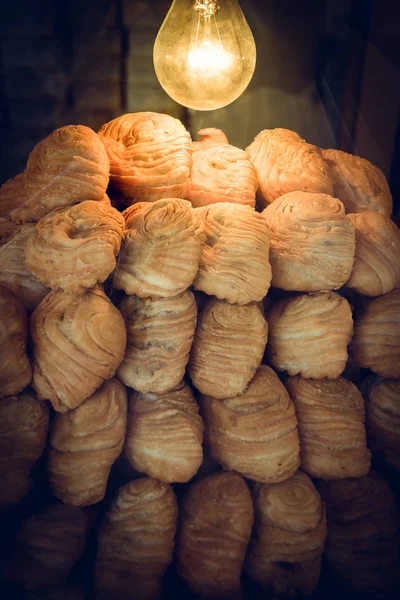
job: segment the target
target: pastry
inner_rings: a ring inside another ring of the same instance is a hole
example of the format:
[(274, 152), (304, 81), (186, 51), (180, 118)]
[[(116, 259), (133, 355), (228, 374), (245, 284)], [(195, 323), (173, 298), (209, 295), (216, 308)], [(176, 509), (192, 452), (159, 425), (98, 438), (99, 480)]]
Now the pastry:
[(320, 149), (313, 145), (309, 144), (296, 133), (286, 129), (278, 128), (274, 129), (261, 131), (246, 150), (257, 172), (258, 180), (258, 192), (257, 196), (260, 206), (264, 208), (281, 196), (293, 191), (313, 192), (333, 195), (333, 187), (329, 169), (323, 157)]
[(260, 308), (256, 303), (251, 303), (244, 306), (239, 306), (212, 298), (206, 304), (199, 316), (188, 369), (188, 373), (194, 385), (202, 394), (212, 396), (219, 399), (231, 398), (243, 393), (261, 363), (268, 337), (268, 325)]
[(356, 248), (354, 266), (346, 286), (361, 294), (368, 296), (378, 296), (390, 292), (400, 284), (400, 267), (399, 263), (400, 249), (400, 230), (392, 220), (376, 212), (363, 212), (348, 215), (355, 229), (356, 237)]
[(192, 143), (193, 161), (191, 172), (191, 184), (187, 199), (191, 201), (194, 208), (222, 202), (235, 203), (254, 207), (258, 182), (256, 170), (246, 152), (229, 144), (224, 132), (212, 128), (198, 131), (199, 141)]
[(282, 299), (272, 305), (268, 313), (269, 333), (269, 343), (268, 347), (271, 364), (280, 371), (287, 371), (290, 376), (299, 374), (303, 377), (316, 379), (329, 378), (334, 379), (339, 377), (345, 368), (348, 356), (347, 349), (353, 330), (352, 312), (348, 301), (334, 292), (323, 292), (310, 295), (305, 294)]
[(367, 426), (367, 430), (372, 450), (382, 457), (397, 470), (400, 471), (400, 381), (395, 379), (385, 380), (378, 378), (374, 378), (368, 380), (363, 391), (366, 402)]
[(299, 440), (294, 406), (284, 386), (271, 368), (261, 365), (244, 393), (233, 398), (225, 400), (219, 400), (210, 396), (203, 396), (201, 401), (202, 411), (205, 422), (205, 437), (212, 457), (222, 464), (225, 469), (235, 471), (252, 480), (264, 482), (277, 482), (285, 480), (295, 472), (299, 466)]
[(375, 590), (389, 589), (398, 579), (398, 542), (396, 508), (395, 498), (387, 482), (372, 471), (364, 477), (322, 482), (319, 489), (322, 497), (326, 503), (328, 532), (324, 555), (327, 566), (335, 579), (365, 593), (371, 594)]
[(113, 188), (123, 194), (128, 205), (138, 202), (150, 202), (164, 198), (186, 198), (189, 190), (190, 182), (190, 172), (192, 163), (191, 136), (180, 121), (168, 115), (151, 112), (140, 112), (125, 114), (103, 125), (99, 132), (99, 136), (104, 145), (110, 160), (110, 181)]
[(326, 521), (325, 506), (311, 480), (305, 473), (298, 471), (290, 478), (280, 483), (256, 484), (253, 490), (254, 512), (255, 524), (245, 563), (245, 570), (250, 578), (267, 588), (271, 587), (275, 594), (282, 594), (286, 597), (312, 593), (318, 584), (321, 566), (321, 557), (326, 536)]
[(361, 313), (355, 320), (354, 335), (350, 347), (350, 351), (357, 364), (363, 368), (369, 368), (380, 376), (387, 378), (400, 378), (400, 289), (396, 289), (386, 295), (367, 301)]
[(182, 482), (187, 482), (194, 476), (202, 462), (203, 455), (202, 450), (203, 422), (199, 414), (198, 406), (188, 385), (182, 381), (175, 389), (163, 394), (141, 393), (133, 393), (129, 399), (129, 415), (125, 446), (125, 453), (132, 467), (137, 471), (167, 483)]
[(135, 296), (126, 296), (120, 304), (119, 308), (125, 320), (127, 331), (127, 346), (123, 360), (117, 371), (118, 378), (124, 383), (139, 392), (165, 393), (179, 384), (184, 375), (193, 339), (197, 315), (197, 307), (193, 294), (188, 290), (179, 295), (171, 298), (154, 298), (142, 299)]
[(27, 318), (26, 311), (20, 299), (13, 294), (10, 290), (2, 285), (0, 285), (0, 398), (4, 396), (10, 396), (18, 393), (26, 387), (30, 382), (32, 378), (32, 369), (26, 352), (27, 336)]
[(58, 413), (52, 421), (49, 438), (49, 447), (47, 453), (48, 478), (54, 495), (65, 503), (83, 506), (94, 504), (102, 500), (104, 496), (111, 467), (121, 452), (124, 441), (127, 419), (127, 397), (125, 387), (115, 379), (109, 379), (93, 395), (82, 403), (79, 407), (64, 414)]
[(253, 510), (251, 494), (243, 478), (236, 474), (223, 472), (213, 474), (192, 484), (182, 501), (176, 547), (177, 572), (184, 579), (193, 593), (206, 598), (231, 598), (240, 592), (240, 579), (243, 563), (253, 524)]
[(122, 486), (108, 511), (103, 518), (98, 537), (95, 576), (96, 600), (115, 598), (127, 600), (156, 600), (160, 595), (162, 578), (173, 557), (177, 515), (177, 504), (172, 486), (150, 478), (143, 477)]
[(104, 380), (109, 379), (113, 376), (123, 357), (126, 344), (126, 329), (122, 315), (113, 305), (102, 290), (98, 287), (87, 291), (82, 295), (70, 294), (63, 292), (50, 292), (31, 316), (30, 326), (33, 358), (33, 385), (40, 399), (49, 399), (55, 410), (62, 413), (77, 407), (100, 387)]
[(392, 213), (392, 198), (386, 178), (382, 171), (365, 159), (339, 150), (329, 149), (322, 152), (330, 170), (334, 188), (334, 196), (342, 201), (347, 213), (357, 213), (367, 211), (377, 212), (386, 217), (390, 217)]
[(21, 174), (5, 183), (0, 189), (0, 216), (10, 218), (16, 222), (37, 221), (53, 209), (69, 206), (85, 200), (101, 201), (104, 197), (109, 178), (109, 162), (105, 149), (96, 133), (86, 126), (76, 125), (69, 125), (56, 130), (36, 145), (29, 156), (25, 171)]
[(270, 259), (272, 270), (272, 285), (280, 289), (313, 292), (334, 290), (343, 286), (350, 276), (354, 261), (355, 243), (355, 232), (350, 219), (346, 216), (343, 204), (335, 198), (324, 194), (294, 191), (284, 195), (267, 207), (262, 213), (268, 224), (270, 232)]
[(338, 379), (307, 379), (298, 376), (288, 378), (286, 384), (290, 395), (295, 405), (298, 422), (301, 452), (301, 468), (314, 478), (327, 479), (341, 479), (349, 477), (359, 477), (367, 474), (370, 468), (371, 456), (366, 444), (366, 434), (364, 422), (365, 411), (362, 395), (355, 385), (342, 377)]
[(255, 212), (251, 207), (226, 202), (215, 204), (198, 211), (204, 225), (205, 240), (202, 245), (199, 270), (194, 283), (195, 289), (232, 303), (243, 305), (253, 301), (261, 301), (266, 295), (271, 283), (271, 269), (269, 261), (269, 238), (268, 225), (259, 213)]
[(25, 256), (24, 247), (26, 242), (34, 235), (36, 227), (34, 223), (30, 223), (20, 226), (6, 219), (0, 218), (0, 262), (1, 266), (0, 273), (0, 284), (9, 288), (15, 295), (19, 297), (28, 312), (33, 311), (49, 291), (48, 289), (29, 272), (25, 266)]
[(136, 295), (142, 298), (169, 297), (179, 295), (191, 285), (198, 271), (203, 237), (201, 225), (189, 201), (174, 198), (147, 203), (138, 203), (124, 211), (126, 226), (123, 245), (114, 278), (115, 288), (124, 290), (127, 295)]
[(0, 506), (18, 503), (28, 492), (32, 484), (31, 471), (43, 452), (46, 442), (49, 418), (49, 408), (47, 404), (39, 401), (31, 390), (27, 390), (16, 396), (5, 397), (0, 400)]
[(44, 217), (37, 223), (35, 233), (26, 240), (25, 248), (26, 266), (35, 277), (51, 289), (61, 289), (71, 292), (83, 292), (87, 289), (105, 281), (115, 267), (124, 231), (125, 222), (123, 216), (106, 202), (85, 201), (73, 206), (55, 210)]

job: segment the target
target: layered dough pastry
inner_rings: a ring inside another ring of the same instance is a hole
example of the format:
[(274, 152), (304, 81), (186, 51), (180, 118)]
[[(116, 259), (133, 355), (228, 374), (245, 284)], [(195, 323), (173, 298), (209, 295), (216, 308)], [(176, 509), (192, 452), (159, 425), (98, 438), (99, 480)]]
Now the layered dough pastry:
[(204, 225), (205, 240), (202, 246), (199, 270), (194, 283), (196, 289), (232, 303), (243, 305), (253, 301), (261, 301), (267, 293), (271, 282), (271, 269), (269, 261), (269, 238), (268, 225), (261, 215), (250, 207), (229, 203), (219, 203), (198, 211)]
[(364, 396), (366, 400), (367, 422), (367, 430), (371, 447), (374, 453), (382, 456), (390, 464), (400, 472), (400, 381), (395, 379), (387, 380), (383, 380), (379, 378), (374, 378), (366, 382), (364, 392)]
[(5, 183), (0, 189), (0, 216), (10, 218), (16, 222), (37, 221), (53, 209), (73, 205), (85, 200), (102, 201), (109, 181), (109, 161), (104, 147), (96, 133), (88, 127), (79, 125), (69, 125), (56, 130), (36, 145), (29, 156), (25, 171)]
[(328, 531), (324, 554), (324, 558), (329, 569), (336, 578), (358, 590), (370, 594), (374, 591), (388, 589), (398, 581), (398, 541), (396, 507), (395, 498), (387, 482), (372, 470), (368, 475), (358, 478), (321, 482), (319, 490), (323, 499), (326, 503)]
[(273, 304), (268, 313), (269, 333), (269, 354), (272, 365), (280, 371), (287, 371), (290, 376), (299, 374), (306, 378), (322, 379), (326, 377), (334, 379), (339, 377), (345, 368), (348, 356), (347, 349), (353, 330), (352, 311), (347, 300), (334, 292), (322, 293), (285, 298)]
[(180, 121), (168, 115), (151, 112), (125, 114), (103, 125), (98, 133), (110, 160), (110, 181), (113, 188), (124, 195), (126, 204), (146, 201), (150, 202), (163, 198), (186, 198), (190, 188), (190, 172), (192, 164), (191, 136)]
[(130, 463), (135, 470), (146, 474), (167, 483), (182, 482), (187, 482), (193, 477), (201, 465), (203, 457), (202, 447), (203, 431), (203, 422), (199, 414), (199, 410), (190, 388), (186, 383), (181, 382), (175, 389), (164, 394), (134, 393), (129, 397), (129, 411), (128, 426), (126, 436), (125, 453)]
[(195, 387), (203, 394), (222, 399), (233, 397), (243, 393), (261, 363), (268, 337), (268, 325), (260, 308), (255, 302), (242, 306), (234, 305), (214, 298), (207, 301), (199, 316), (192, 349), (188, 372)]
[(7, 288), (0, 284), (0, 397), (13, 395), (18, 393), (26, 387), (30, 382), (32, 378), (32, 370), (26, 350), (27, 338), (28, 334), (27, 327), (27, 318), (26, 311), (20, 299), (16, 296)]
[(354, 261), (355, 243), (355, 232), (350, 219), (346, 216), (343, 204), (337, 199), (325, 194), (294, 191), (284, 195), (266, 208), (262, 213), (268, 224), (270, 232), (270, 259), (272, 270), (272, 284), (279, 289), (312, 292), (335, 290), (343, 286), (350, 277)]
[(273, 484), (255, 484), (253, 492), (255, 526), (246, 557), (245, 570), (250, 578), (267, 588), (271, 587), (275, 594), (282, 594), (286, 597), (312, 593), (318, 584), (321, 566), (321, 558), (327, 533), (325, 507), (319, 494), (307, 474), (299, 471), (290, 478), (282, 482)]
[(347, 215), (355, 228), (356, 240), (356, 248), (354, 266), (346, 286), (361, 294), (368, 296), (378, 296), (390, 292), (400, 284), (400, 267), (399, 263), (400, 249), (400, 230), (392, 220), (376, 212), (361, 212)]
[(49, 289), (36, 279), (25, 266), (25, 255), (24, 248), (26, 243), (35, 233), (36, 227), (34, 223), (30, 223), (20, 226), (11, 222), (7, 219), (0, 218), (0, 284), (5, 286), (11, 290), (22, 302), (28, 312), (33, 311), (49, 291)]
[(197, 316), (197, 307), (193, 294), (188, 290), (179, 295), (171, 298), (154, 298), (142, 299), (135, 296), (127, 296), (121, 301), (119, 308), (125, 320), (127, 331), (127, 346), (124, 358), (117, 371), (118, 378), (125, 384), (139, 392), (165, 393), (178, 385), (183, 378), (193, 339)]
[(169, 485), (153, 479), (143, 477), (122, 486), (108, 511), (102, 521), (98, 537), (95, 577), (96, 596), (97, 600), (108, 600), (112, 598), (120, 598), (126, 600), (157, 600), (160, 595), (162, 578), (173, 557), (177, 517), (177, 504), (173, 488)]
[(400, 289), (396, 289), (386, 295), (367, 301), (361, 313), (355, 321), (354, 334), (350, 347), (350, 351), (357, 364), (363, 368), (368, 368), (379, 375), (386, 378), (400, 378)]
[(202, 412), (205, 422), (205, 438), (211, 454), (225, 469), (235, 471), (252, 480), (264, 482), (277, 482), (285, 480), (295, 472), (299, 466), (299, 440), (294, 406), (284, 386), (271, 368), (262, 364), (244, 393), (231, 399), (221, 400), (208, 396), (201, 397)]
[(203, 237), (201, 225), (189, 201), (176, 198), (170, 198), (152, 203), (138, 203), (124, 211), (126, 226), (123, 245), (114, 278), (114, 286), (129, 295), (136, 295), (142, 298), (155, 297), (170, 297), (178, 295), (190, 287), (198, 271)]
[(42, 454), (46, 443), (49, 419), (49, 408), (47, 404), (38, 400), (32, 391), (28, 390), (16, 396), (0, 398), (0, 506), (18, 503), (28, 492), (32, 485), (31, 471)]
[(359, 477), (367, 474), (370, 468), (370, 454), (366, 444), (366, 434), (364, 422), (365, 411), (363, 398), (359, 390), (353, 383), (342, 377), (336, 380), (330, 379), (317, 380), (298, 377), (287, 378), (287, 388), (296, 408), (298, 422), (301, 452), (301, 468), (314, 478), (327, 479), (341, 479), (349, 477)]
[(50, 400), (55, 410), (61, 413), (77, 407), (100, 387), (104, 380), (109, 379), (113, 376), (123, 357), (126, 344), (126, 329), (122, 315), (99, 287), (80, 295), (62, 292), (50, 292), (31, 316), (30, 326), (33, 358), (33, 385), (40, 399)]
[(84, 201), (74, 206), (55, 210), (41, 219), (37, 224), (34, 234), (27, 239), (25, 247), (26, 266), (33, 275), (44, 284), (53, 289), (61, 289), (71, 292), (82, 292), (86, 289), (94, 287), (98, 283), (103, 283), (116, 266), (116, 256), (118, 255), (124, 231), (125, 222), (123, 216), (106, 202)]
[(104, 383), (93, 395), (82, 403), (79, 407), (64, 414), (57, 414), (51, 424), (47, 457), (48, 478), (54, 495), (65, 503), (83, 506), (94, 504), (102, 500), (105, 494), (109, 475), (112, 465), (122, 451), (127, 423), (127, 395), (124, 386), (114, 378)]
[(262, 208), (264, 208), (281, 196), (292, 191), (312, 192), (333, 195), (333, 187), (329, 169), (323, 157), (320, 149), (313, 145), (309, 144), (296, 133), (286, 129), (279, 128), (270, 130), (262, 130), (246, 150), (257, 171), (258, 181), (258, 200)]
[(231, 598), (240, 593), (240, 579), (243, 563), (253, 524), (253, 508), (251, 494), (243, 478), (236, 474), (220, 472), (209, 476), (192, 484), (184, 498), (180, 510), (180, 523), (177, 539), (176, 557), (178, 574), (185, 580), (192, 592), (206, 598)]
[(365, 159), (339, 150), (330, 149), (321, 151), (330, 169), (334, 189), (334, 196), (342, 201), (348, 213), (357, 213), (367, 211), (375, 211), (389, 218), (392, 213), (392, 198), (386, 178), (382, 171)]
[(87, 514), (80, 508), (59, 503), (46, 506), (38, 513), (32, 515), (23, 521), (16, 540), (16, 547), (6, 564), (5, 575), (7, 579), (22, 584), (26, 590), (45, 590), (60, 587), (65, 583), (74, 565), (81, 557), (85, 549), (89, 530), (89, 522)]
[(246, 152), (234, 146), (230, 145), (224, 133), (217, 129), (206, 129), (198, 131), (199, 141), (192, 144), (193, 156), (193, 161), (191, 173), (191, 186), (187, 197), (195, 208), (221, 202), (237, 203), (254, 207), (258, 185), (257, 173)]

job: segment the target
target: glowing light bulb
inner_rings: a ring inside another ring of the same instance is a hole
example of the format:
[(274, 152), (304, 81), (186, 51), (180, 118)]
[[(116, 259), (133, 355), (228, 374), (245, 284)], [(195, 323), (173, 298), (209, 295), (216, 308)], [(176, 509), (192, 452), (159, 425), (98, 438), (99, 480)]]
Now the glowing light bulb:
[(256, 49), (253, 36), (237, 0), (174, 0), (157, 36), (154, 47), (153, 57), (156, 74), (162, 87), (174, 100), (184, 106), (198, 110), (212, 110), (224, 107), (238, 98), (247, 87), (253, 75), (256, 62)]

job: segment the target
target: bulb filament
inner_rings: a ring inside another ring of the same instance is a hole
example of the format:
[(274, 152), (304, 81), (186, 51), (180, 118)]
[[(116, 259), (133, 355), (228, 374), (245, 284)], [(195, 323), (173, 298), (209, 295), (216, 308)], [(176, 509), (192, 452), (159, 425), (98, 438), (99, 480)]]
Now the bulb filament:
[[(217, 21), (215, 14), (219, 8), (216, 1), (209, 0), (197, 0), (195, 8), (198, 12), (198, 20), (195, 41), (192, 48), (188, 53), (187, 62), (188, 67), (191, 73), (200, 72), (205, 76), (214, 77), (216, 73), (221, 73), (227, 70), (233, 62), (233, 56), (224, 49), (220, 35)], [(218, 39), (214, 41), (216, 35), (211, 32), (212, 27), (216, 33)]]
[(212, 16), (216, 13), (219, 8), (218, 3), (214, 0), (196, 0), (195, 9), (202, 17), (208, 18)]

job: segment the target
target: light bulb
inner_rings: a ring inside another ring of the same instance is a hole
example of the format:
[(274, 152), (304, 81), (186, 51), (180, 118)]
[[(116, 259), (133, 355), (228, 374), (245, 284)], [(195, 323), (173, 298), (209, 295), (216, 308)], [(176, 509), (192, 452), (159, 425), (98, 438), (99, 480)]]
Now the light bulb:
[(256, 48), (253, 36), (237, 0), (174, 0), (157, 36), (154, 47), (153, 58), (155, 71), (161, 85), (170, 97), (183, 106), (198, 110), (212, 110), (224, 107), (238, 98), (247, 87), (253, 75), (256, 61)]

